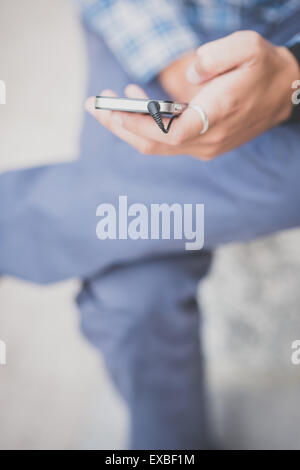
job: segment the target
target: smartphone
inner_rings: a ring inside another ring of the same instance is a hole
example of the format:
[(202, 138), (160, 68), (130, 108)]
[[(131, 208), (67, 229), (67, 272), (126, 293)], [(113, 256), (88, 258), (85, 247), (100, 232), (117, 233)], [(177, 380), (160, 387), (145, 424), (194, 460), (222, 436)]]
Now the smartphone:
[[(142, 99), (122, 98), (116, 97), (96, 96), (95, 107), (96, 109), (109, 110), (123, 111), (127, 112), (142, 113), (149, 114), (147, 106), (149, 102), (154, 100)], [(188, 105), (185, 103), (177, 103), (172, 101), (164, 100), (155, 100), (159, 103), (160, 107), (160, 112), (163, 114), (170, 114), (174, 115), (182, 113)]]

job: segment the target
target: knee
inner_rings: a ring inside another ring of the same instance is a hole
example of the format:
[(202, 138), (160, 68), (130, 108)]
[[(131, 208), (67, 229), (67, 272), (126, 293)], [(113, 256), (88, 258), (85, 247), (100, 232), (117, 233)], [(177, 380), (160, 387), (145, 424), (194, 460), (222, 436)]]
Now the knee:
[(146, 261), (112, 267), (99, 275), (85, 282), (82, 290), (77, 299), (80, 310), (82, 331), (94, 345), (101, 349), (107, 349), (111, 350), (125, 344), (132, 344), (143, 349), (143, 341), (148, 344), (166, 340), (165, 336), (169, 337), (174, 335), (179, 339), (181, 335), (185, 335), (196, 320), (192, 320), (191, 312), (197, 313), (196, 293), (199, 279), (205, 275), (210, 263), (211, 256), (204, 254), (200, 257), (195, 256), (187, 259), (178, 257)]
[(116, 348), (119, 349), (120, 345), (126, 345), (136, 343), (146, 329), (149, 331), (149, 313), (155, 311), (154, 306), (157, 290), (148, 284), (146, 280), (139, 278), (138, 273), (133, 276), (130, 272), (121, 268), (116, 268), (108, 272), (85, 282), (82, 289), (77, 298), (77, 302), (80, 310), (80, 323), (82, 332), (92, 344), (100, 349), (105, 353), (109, 352), (110, 356)]

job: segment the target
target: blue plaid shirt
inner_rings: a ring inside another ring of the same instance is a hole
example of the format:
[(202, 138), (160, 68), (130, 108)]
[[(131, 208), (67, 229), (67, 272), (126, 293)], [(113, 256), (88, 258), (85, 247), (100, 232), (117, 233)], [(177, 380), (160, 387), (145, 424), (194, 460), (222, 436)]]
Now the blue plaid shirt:
[(300, 0), (77, 0), (82, 10), (83, 17), (92, 29), (101, 34), (125, 70), (136, 80), (140, 82), (145, 82), (149, 81), (168, 65), (186, 52), (197, 47), (201, 44), (201, 36), (198, 31), (220, 30), (228, 33), (242, 28), (242, 17), (246, 14), (267, 23), (277, 23), (290, 15), (300, 7)]

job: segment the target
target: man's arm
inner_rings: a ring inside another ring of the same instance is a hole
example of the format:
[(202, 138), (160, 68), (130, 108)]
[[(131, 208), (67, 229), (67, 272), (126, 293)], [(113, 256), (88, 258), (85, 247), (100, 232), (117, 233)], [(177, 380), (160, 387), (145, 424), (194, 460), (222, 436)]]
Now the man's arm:
[(143, 83), (148, 82), (186, 53), (196, 48), (200, 43), (199, 39), (185, 19), (179, 4), (174, 0), (77, 0), (81, 9), (83, 18), (88, 27), (101, 35), (122, 66), (134, 80)]

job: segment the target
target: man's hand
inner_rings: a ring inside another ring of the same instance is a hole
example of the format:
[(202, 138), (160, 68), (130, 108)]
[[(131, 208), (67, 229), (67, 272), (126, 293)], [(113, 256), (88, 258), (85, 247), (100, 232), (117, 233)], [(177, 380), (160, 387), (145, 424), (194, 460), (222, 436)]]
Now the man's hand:
[[(292, 83), (300, 77), (299, 67), (293, 55), (284, 47), (276, 47), (253, 31), (242, 31), (204, 45), (198, 49), (196, 58), (191, 69), (187, 70), (187, 78), (201, 88), (191, 102), (200, 105), (205, 111), (211, 124), (206, 134), (199, 135), (203, 126), (200, 115), (190, 107), (178, 118), (174, 120), (169, 134), (163, 134), (150, 116), (116, 112), (98, 111), (94, 109), (94, 100), (87, 101), (87, 109), (105, 126), (121, 138), (145, 154), (173, 155), (186, 154), (205, 160), (209, 160), (245, 143), (288, 118), (292, 109)], [(127, 97), (145, 98), (146, 96), (140, 88), (131, 84), (125, 91)], [(114, 92), (107, 91), (108, 96)]]

